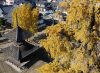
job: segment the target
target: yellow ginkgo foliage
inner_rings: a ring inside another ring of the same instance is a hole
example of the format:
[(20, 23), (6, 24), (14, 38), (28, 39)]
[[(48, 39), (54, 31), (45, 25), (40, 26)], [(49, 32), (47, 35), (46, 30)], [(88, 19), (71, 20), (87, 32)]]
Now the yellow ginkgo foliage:
[(67, 19), (66, 24), (60, 24), (60, 23), (56, 25), (49, 27), (45, 30), (47, 35), (47, 38), (40, 41), (40, 44), (45, 48), (48, 53), (54, 60), (48, 64), (45, 65), (39, 68), (38, 71), (41, 73), (100, 73), (100, 38), (100, 5), (99, 0), (72, 0), (70, 4), (70, 9), (69, 7), (68, 15)]
[(49, 52), (51, 57), (54, 58), (58, 57), (59, 56), (63, 53), (66, 52), (64, 53), (69, 52), (71, 52), (68, 50), (71, 50), (71, 43), (69, 43), (67, 38), (65, 36), (64, 34), (63, 36), (64, 30), (63, 26), (64, 28), (64, 24), (57, 24), (57, 25), (49, 27), (45, 30), (48, 37), (46, 37), (48, 38), (40, 41), (41, 45), (43, 45), (43, 46), (46, 50), (47, 51)]
[(63, 1), (59, 3), (59, 7), (63, 9), (64, 10), (68, 10), (70, 6), (69, 4), (70, 2), (66, 0)]
[(18, 26), (19, 26), (24, 29), (27, 30), (28, 30), (34, 33), (35, 32), (37, 31), (37, 25), (39, 12), (38, 8), (33, 8), (33, 10), (30, 4), (24, 4), (20, 6), (19, 6), (13, 10), (12, 15), (13, 23), (13, 27), (16, 28), (18, 22)]
[(93, 21), (95, 20), (93, 19), (94, 9), (95, 1), (93, 0), (88, 1), (90, 0), (81, 0), (83, 1), (77, 0), (72, 0), (70, 9), (69, 10), (69, 14), (67, 20), (67, 25), (66, 23), (67, 31), (71, 34), (69, 35), (73, 35), (75, 39), (80, 41), (84, 43), (82, 44), (86, 44), (89, 40), (89, 38), (90, 34), (89, 34), (91, 31), (94, 24)]

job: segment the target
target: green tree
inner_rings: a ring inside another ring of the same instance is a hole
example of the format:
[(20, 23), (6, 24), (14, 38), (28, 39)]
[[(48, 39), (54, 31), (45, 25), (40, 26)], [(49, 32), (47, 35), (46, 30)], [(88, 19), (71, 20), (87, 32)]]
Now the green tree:
[(1, 28), (1, 24), (2, 26), (4, 22), (3, 19), (0, 18), (0, 26)]

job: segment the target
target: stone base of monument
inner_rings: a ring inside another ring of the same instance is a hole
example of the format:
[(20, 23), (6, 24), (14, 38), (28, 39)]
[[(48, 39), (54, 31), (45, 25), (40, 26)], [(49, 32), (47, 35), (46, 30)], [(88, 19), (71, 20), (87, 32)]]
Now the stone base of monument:
[(15, 70), (20, 73), (26, 70), (28, 69), (24, 66), (30, 61), (22, 62), (22, 63), (18, 61), (13, 59), (14, 58), (9, 58), (4, 62)]
[(6, 61), (4, 62), (15, 70), (20, 73), (22, 72), (22, 69), (18, 67), (14, 64), (8, 61)]
[[(32, 53), (35, 55), (36, 52), (37, 54), (40, 49), (40, 47), (39, 46), (35, 46), (26, 42), (22, 42), (24, 43), (15, 43), (13, 44), (8, 48), (7, 49), (5, 52), (8, 56), (7, 60), (4, 62), (7, 64), (17, 71), (20, 72), (21, 72), (27, 69), (28, 68), (24, 66), (29, 63), (31, 58), (28, 56), (31, 56)], [(32, 58), (35, 59), (34, 56)], [(37, 55), (36, 57), (38, 57)]]

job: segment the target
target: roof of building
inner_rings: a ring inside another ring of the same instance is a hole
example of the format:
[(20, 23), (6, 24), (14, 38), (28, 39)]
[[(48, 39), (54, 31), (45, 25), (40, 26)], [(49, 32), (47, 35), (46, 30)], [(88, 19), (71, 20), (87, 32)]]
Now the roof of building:
[(2, 13), (3, 12), (1, 8), (0, 9), (0, 16)]
[(3, 5), (4, 1), (5, 0), (0, 0), (0, 5)]
[(39, 0), (34, 1), (38, 4), (43, 4), (47, 2), (46, 0), (41, 0), (37, 1)]
[(12, 22), (11, 18), (12, 10), (15, 8), (12, 6), (2, 6), (3, 13), (5, 17), (6, 20), (7, 18), (7, 22), (11, 23)]
[(16, 28), (6, 34), (2, 35), (5, 37), (6, 37), (11, 40), (15, 42), (23, 41), (24, 40), (32, 36), (32, 33), (30, 31), (24, 30), (19, 27)]

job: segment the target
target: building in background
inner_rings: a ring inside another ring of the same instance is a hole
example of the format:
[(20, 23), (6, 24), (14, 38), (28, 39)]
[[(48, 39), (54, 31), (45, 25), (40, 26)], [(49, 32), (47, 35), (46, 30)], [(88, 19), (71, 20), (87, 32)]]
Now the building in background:
[(0, 5), (3, 5), (5, 2), (5, 0), (0, 0)]
[(14, 5), (14, 0), (5, 0), (5, 5)]
[(45, 11), (45, 2), (46, 4), (47, 0), (36, 0), (35, 3), (36, 1), (36, 5), (39, 9), (39, 12), (42, 13), (46, 12)]

